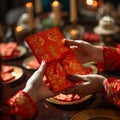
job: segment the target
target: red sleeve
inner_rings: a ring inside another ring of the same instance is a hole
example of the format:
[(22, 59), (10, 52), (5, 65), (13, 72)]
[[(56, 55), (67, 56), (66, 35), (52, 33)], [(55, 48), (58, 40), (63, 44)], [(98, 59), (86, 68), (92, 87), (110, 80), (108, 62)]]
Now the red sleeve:
[(17, 116), (17, 118), (23, 118), (30, 119), (35, 116), (35, 115), (37, 112), (37, 107), (33, 100), (32, 100), (28, 94), (23, 91), (19, 91), (18, 93), (7, 101), (7, 103), (11, 108), (10, 114), (13, 114)]
[[(101, 71), (115, 71), (115, 70), (119, 71), (120, 69), (120, 46), (119, 44), (116, 48), (110, 47), (103, 47), (104, 62), (103, 60), (103, 62), (99, 62), (98, 65), (98, 69)], [(116, 105), (116, 106), (120, 108), (120, 79), (114, 78), (108, 78), (110, 79), (106, 80), (104, 84), (105, 90), (106, 93), (111, 102)]]
[(120, 70), (120, 45), (119, 45), (115, 48), (109, 47), (105, 47), (103, 48), (104, 62), (100, 62), (98, 63), (98, 67), (100, 71), (107, 71)]
[(120, 108), (120, 79), (110, 78), (104, 82), (105, 91), (108, 97), (113, 104)]

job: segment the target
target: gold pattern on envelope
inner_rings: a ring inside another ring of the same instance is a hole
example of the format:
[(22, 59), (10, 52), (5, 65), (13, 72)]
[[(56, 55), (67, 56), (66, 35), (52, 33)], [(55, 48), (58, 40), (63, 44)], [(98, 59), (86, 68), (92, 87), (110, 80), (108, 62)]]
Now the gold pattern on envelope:
[(58, 56), (58, 53), (56, 51), (56, 47), (55, 47), (51, 45), (49, 48), (49, 50), (53, 56)]
[(49, 40), (56, 42), (58, 42), (59, 44), (60, 40), (60, 37), (57, 31), (55, 30), (51, 31), (53, 32), (48, 32), (47, 35)]

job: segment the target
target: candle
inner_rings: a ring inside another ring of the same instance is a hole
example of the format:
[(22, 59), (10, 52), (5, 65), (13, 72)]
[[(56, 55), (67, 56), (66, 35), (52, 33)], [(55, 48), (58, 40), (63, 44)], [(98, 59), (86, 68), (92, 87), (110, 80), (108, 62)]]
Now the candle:
[(60, 7), (61, 6), (59, 2), (57, 1), (53, 1), (52, 4), (51, 4), (54, 15), (54, 24), (56, 25), (60, 25), (61, 20)]
[(41, 13), (43, 9), (42, 4), (42, 0), (35, 0), (35, 12), (37, 13)]
[(33, 6), (32, 2), (27, 2), (25, 6), (26, 6), (26, 9), (28, 13), (29, 18), (29, 22), (30, 28), (32, 31), (34, 27), (34, 19), (33, 10)]
[(76, 0), (70, 0), (70, 21), (72, 22), (76, 22), (78, 18), (77, 15), (77, 7)]

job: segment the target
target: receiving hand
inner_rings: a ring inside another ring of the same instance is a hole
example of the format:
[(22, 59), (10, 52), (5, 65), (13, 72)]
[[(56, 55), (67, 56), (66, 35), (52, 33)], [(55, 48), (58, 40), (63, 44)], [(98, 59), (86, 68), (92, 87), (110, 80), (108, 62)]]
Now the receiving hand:
[(70, 90), (65, 91), (64, 90), (65, 94), (70, 94), (72, 93), (77, 94), (82, 97), (84, 97), (84, 96), (97, 93), (105, 91), (104, 90), (104, 86), (103, 84), (106, 79), (106, 78), (100, 75), (92, 74), (84, 75), (80, 75), (77, 74), (73, 75), (68, 75), (68, 79), (73, 82), (81, 81), (82, 79), (82, 83), (76, 85), (72, 88), (68, 89)]
[(30, 78), (27, 83), (24, 89), (22, 90), (28, 93), (32, 99), (36, 102), (40, 100), (48, 98), (55, 95), (52, 91), (50, 91), (46, 84), (43, 82), (43, 77), (46, 66), (45, 62), (43, 61), (42, 61), (39, 69), (36, 71), (35, 72)]
[(95, 46), (89, 43), (82, 40), (70, 40), (64, 39), (64, 40), (70, 47), (74, 52), (80, 62), (83, 63), (94, 61), (103, 61), (103, 52), (102, 47), (98, 46)]

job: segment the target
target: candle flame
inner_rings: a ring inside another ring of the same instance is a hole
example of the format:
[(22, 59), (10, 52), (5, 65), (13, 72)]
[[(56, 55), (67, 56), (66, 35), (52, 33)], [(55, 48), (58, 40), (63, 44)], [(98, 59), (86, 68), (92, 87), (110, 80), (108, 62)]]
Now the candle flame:
[(59, 2), (57, 1), (55, 1), (51, 4), (56, 7), (57, 6), (59, 5)]
[(27, 2), (25, 6), (28, 8), (32, 6), (32, 2)]
[(98, 6), (98, 2), (95, 0), (87, 0), (86, 3), (91, 6), (96, 7)]
[(17, 32), (21, 32), (23, 30), (22, 26), (17, 26), (16, 29)]
[(77, 31), (73, 29), (70, 31), (71, 35), (76, 35), (77, 33)]

